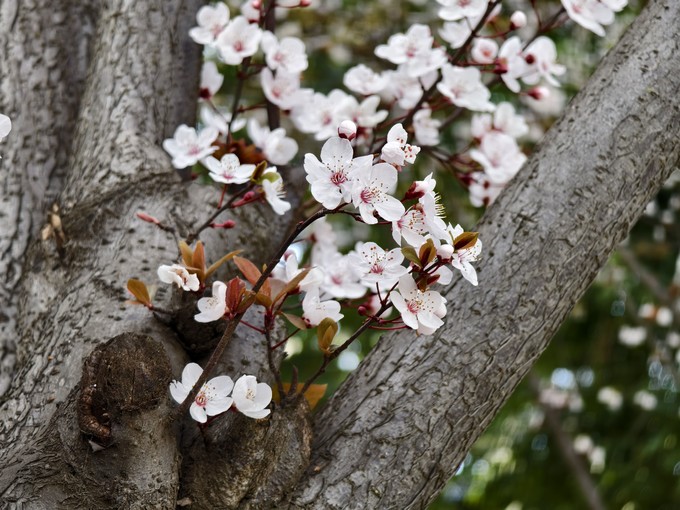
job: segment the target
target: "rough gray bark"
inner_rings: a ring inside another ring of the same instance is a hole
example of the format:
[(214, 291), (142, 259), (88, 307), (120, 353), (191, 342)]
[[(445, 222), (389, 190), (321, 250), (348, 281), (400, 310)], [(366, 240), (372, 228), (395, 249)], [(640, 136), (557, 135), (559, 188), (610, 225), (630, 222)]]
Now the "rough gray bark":
[(46, 220), (45, 210), (58, 195), (66, 172), (75, 123), (88, 65), (99, 1), (69, 2), (4, 0), (0, 5), (0, 112), (11, 116), (14, 126), (11, 143), (4, 143), (0, 149), (4, 158), (0, 163), (0, 217), (3, 227), (0, 232), (0, 301), (3, 305), (0, 314), (0, 397), (8, 389), (15, 361), (15, 346), (18, 285), (21, 275), (23, 254)]
[[(73, 145), (69, 151), (70, 163), (60, 200), (62, 225), (68, 240), (59, 254), (52, 240), (34, 242), (18, 259), (23, 265), (23, 276), (16, 288), (21, 308), (17, 318), (18, 369), (0, 410), (0, 501), (29, 508), (174, 508), (179, 478), (179, 434), (161, 418), (168, 415), (169, 401), (159, 406), (154, 402), (132, 409), (115, 404), (100, 388), (92, 391), (95, 403), (90, 430), (111, 425), (114, 446), (94, 454), (79, 429), (75, 414), (83, 393), (101, 371), (111, 371), (110, 364), (89, 362), (95, 378), (81, 381), (83, 359), (92, 360), (91, 350), (118, 335), (124, 335), (110, 345), (108, 359), (129, 356), (125, 336), (133, 332), (150, 353), (159, 353), (154, 345), (162, 344), (173, 376), (178, 377), (187, 357), (179, 346), (177, 329), (153, 318), (146, 310), (124, 305), (126, 278), (135, 277), (155, 283), (157, 264), (177, 260), (177, 238), (135, 218), (139, 209), (161, 218), (184, 236), (212, 212), (217, 197), (213, 190), (180, 182), (160, 144), (181, 122), (192, 123), (195, 114), (200, 48), (186, 37), (201, 3), (197, 0), (131, 2), (116, 0), (104, 4), (97, 27), (97, 36)], [(240, 218), (240, 227), (227, 236), (210, 232), (202, 237), (207, 241), (209, 262), (237, 244), (256, 256), (277, 239), (267, 229), (278, 224), (266, 208), (264, 214)], [(17, 122), (10, 139), (21, 147), (32, 134), (33, 125)], [(162, 306), (172, 300), (170, 288), (162, 287), (154, 301)], [(232, 358), (244, 359), (236, 344), (223, 363), (242, 366)], [(17, 40), (35, 35), (32, 27), (19, 26)], [(135, 376), (135, 385), (126, 391), (135, 395), (144, 390)], [(250, 372), (260, 375), (262, 370), (254, 360)], [(15, 163), (12, 149), (3, 161)], [(19, 157), (16, 172), (28, 161)], [(20, 192), (4, 189), (3, 198)], [(44, 72), (39, 61), (31, 72)], [(45, 133), (58, 133), (58, 126), (51, 126)], [(159, 391), (167, 392), (168, 377)]]
[(538, 149), (477, 226), (485, 246), (478, 289), (459, 281), (448, 291), (449, 307), (445, 326), (433, 336), (415, 339), (407, 333), (385, 336), (316, 418), (311, 472), (294, 496), (295, 507), (308, 509), (373, 508), (424, 508), (457, 469), (467, 452), (533, 364), (573, 306), (680, 159), (680, 106), (677, 101), (680, 89), (680, 2), (666, 0), (652, 2), (610, 53), (558, 123), (548, 133)]
[[(133, 218), (139, 208), (176, 227), (181, 236), (210, 213), (214, 192), (178, 182), (159, 143), (181, 122), (192, 122), (199, 49), (186, 38), (200, 0), (106, 1), (102, 8), (74, 142), (64, 149), (70, 160), (61, 200), (63, 225), (68, 239), (60, 256), (51, 241), (33, 243), (22, 260), (27, 237), (14, 258), (23, 264), (23, 277), (13, 287), (18, 295), (17, 327), (19, 367), (0, 413), (0, 501), (25, 508), (175, 508), (177, 493), (204, 508), (217, 506), (266, 507), (283, 493), (295, 477), (269, 479), (277, 473), (298, 475), (309, 441), (304, 409), (288, 409), (263, 427), (253, 422), (212, 430), (205, 440), (225, 458), (206, 457), (205, 445), (186, 421), (177, 429), (163, 421), (170, 402), (125, 397), (151, 393), (144, 380), (160, 383), (169, 368), (176, 378), (187, 358), (179, 344), (191, 338), (180, 324), (152, 319), (146, 310), (123, 306), (125, 279), (132, 277), (154, 282), (156, 265), (176, 259), (175, 237)], [(507, 191), (489, 211), (479, 228), (486, 250), (479, 289), (458, 283), (448, 291), (452, 308), (445, 328), (436, 336), (416, 339), (407, 334), (387, 336), (317, 418), (313, 461), (290, 505), (297, 508), (423, 508), (444, 484), (472, 444), (549, 341), (555, 329), (678, 160), (680, 121), (676, 99), (680, 82), (677, 26), (680, 22), (680, 6), (673, 0), (656, 0), (633, 27)], [(209, 259), (237, 246), (263, 259), (286, 227), (266, 214), (239, 218), (239, 227), (227, 235), (206, 233)], [(262, 339), (241, 329), (222, 364), (231, 373), (241, 370), (267, 377)], [(114, 446), (93, 454), (79, 427), (94, 434), (110, 428)], [(135, 373), (133, 384), (106, 391), (92, 381), (109, 381), (113, 373)], [(148, 377), (137, 380), (135, 368), (116, 360), (138, 359)], [(170, 289), (162, 286), (155, 301), (162, 305), (173, 300)], [(3, 201), (29, 189), (3, 187)], [(27, 126), (17, 125), (12, 134), (21, 146)], [(239, 475), (225, 488), (213, 476), (222, 477)], [(18, 42), (34, 31), (24, 27), (14, 36)], [(189, 461), (180, 466), (179, 452)], [(34, 71), (47, 65), (37, 61)]]

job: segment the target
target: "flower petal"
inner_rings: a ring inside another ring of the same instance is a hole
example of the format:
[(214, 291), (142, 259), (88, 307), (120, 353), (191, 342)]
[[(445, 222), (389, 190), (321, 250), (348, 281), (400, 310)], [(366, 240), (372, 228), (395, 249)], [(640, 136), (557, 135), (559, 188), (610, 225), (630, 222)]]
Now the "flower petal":
[(203, 370), (198, 364), (194, 363), (189, 363), (184, 367), (182, 374), (182, 383), (185, 387), (189, 388), (193, 388), (196, 383), (202, 374)]
[(195, 403), (192, 403), (190, 410), (190, 414), (194, 420), (200, 423), (205, 423), (207, 420), (207, 415), (205, 410), (201, 407)]

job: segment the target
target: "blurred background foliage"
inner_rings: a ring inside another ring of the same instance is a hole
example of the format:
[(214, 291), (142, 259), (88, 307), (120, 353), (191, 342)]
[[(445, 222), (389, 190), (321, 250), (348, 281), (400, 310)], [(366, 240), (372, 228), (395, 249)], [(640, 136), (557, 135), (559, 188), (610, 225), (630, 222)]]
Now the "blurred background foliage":
[[(511, 510), (603, 508), (627, 510), (680, 509), (680, 433), (679, 420), (680, 308), (680, 173), (676, 172), (586, 293), (530, 373), (472, 449), (456, 475), (429, 509), (502, 509)], [(344, 71), (355, 64), (376, 62), (373, 47), (417, 21), (438, 27), (435, 1), (359, 0), (318, 0), (314, 8), (285, 12), (276, 31), (281, 35), (298, 35), (306, 41), (311, 64), (304, 76), (304, 84), (324, 93), (341, 86)], [(643, 6), (644, 2), (631, 0), (602, 39), (566, 19), (562, 25), (548, 34), (558, 45), (558, 61), (568, 67), (560, 90), (555, 90), (550, 104), (536, 109), (501, 86), (492, 89), (494, 102), (511, 99), (525, 114), (533, 127), (523, 146), (529, 151), (559, 114), (564, 104), (582, 87), (598, 63)], [(411, 172), (420, 179), (434, 170), (450, 221), (471, 228), (484, 211), (470, 206), (465, 189), (451, 172), (438, 169), (434, 161), (421, 157)], [(315, 335), (300, 333), (289, 340), (283, 380), (291, 380), (294, 365), (302, 381), (312, 374), (322, 362)], [(379, 332), (371, 332), (353, 345), (329, 367), (320, 382), (328, 384), (327, 399), (379, 339)], [(381, 242), (364, 227), (339, 218), (333, 225), (339, 229), (340, 243), (348, 251), (357, 240)], [(442, 135), (442, 146), (458, 151), (467, 144), (470, 116), (462, 118)], [(349, 336), (362, 319), (350, 312), (343, 321), (338, 343)], [(532, 13), (528, 1), (503, 1), (503, 15), (508, 16), (517, 8)], [(558, 11), (561, 6), (558, 1), (534, 2), (545, 17)], [(318, 151), (319, 143), (299, 137), (301, 152)], [(389, 232), (380, 233), (386, 246), (391, 245)], [(392, 68), (387, 62), (378, 62), (374, 69)], [(483, 261), (480, 267), (480, 286), (484, 285)], [(493, 239), (483, 239), (486, 247), (493, 245)]]

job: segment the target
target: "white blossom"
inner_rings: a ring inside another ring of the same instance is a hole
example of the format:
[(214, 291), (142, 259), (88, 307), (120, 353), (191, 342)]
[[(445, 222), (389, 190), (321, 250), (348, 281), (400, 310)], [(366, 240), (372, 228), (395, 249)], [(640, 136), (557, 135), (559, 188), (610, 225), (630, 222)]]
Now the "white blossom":
[(285, 37), (280, 40), (271, 32), (267, 31), (262, 34), (261, 44), (265, 57), (267, 65), (270, 69), (275, 70), (281, 69), (286, 72), (294, 74), (303, 72), (308, 66), (308, 61), (304, 42), (298, 38), (294, 37)]
[(440, 140), (439, 128), (442, 124), (440, 120), (431, 117), (432, 111), (426, 103), (425, 105), (415, 113), (413, 119), (413, 127), (416, 141), (423, 146), (435, 146), (439, 144)]
[(213, 181), (226, 184), (240, 184), (248, 182), (254, 171), (256, 166), (252, 164), (241, 164), (238, 157), (234, 154), (225, 154), (219, 161), (211, 155), (203, 160), (203, 164), (208, 168), (210, 177)]
[(423, 292), (419, 290), (413, 278), (409, 274), (400, 278), (396, 293), (390, 295), (391, 302), (401, 314), (404, 324), (422, 334), (429, 335), (444, 324), (442, 319), (446, 314), (446, 299), (435, 291), (427, 291)]
[(400, 249), (397, 248), (387, 251), (382, 248), (374, 242), (368, 242), (364, 243), (357, 243), (354, 251), (349, 254), (353, 262), (361, 275), (361, 282), (370, 289), (375, 290), (377, 284), (383, 289), (388, 289), (397, 282), (400, 277), (408, 273), (408, 268), (402, 265), (404, 257)]
[(233, 65), (241, 64), (244, 58), (252, 56), (257, 52), (262, 35), (262, 30), (255, 24), (251, 24), (244, 16), (238, 16), (232, 20), (216, 39), (215, 44), (221, 58), (226, 64)]
[(505, 40), (501, 46), (498, 56), (498, 60), (499, 70), (501, 78), (509, 89), (513, 92), (518, 93), (521, 88), (518, 79), (524, 75), (528, 66), (522, 52), (523, 48), (522, 43), (519, 37), (514, 36)]
[(197, 322), (202, 322), (202, 323), (215, 321), (221, 319), (226, 312), (226, 299), (227, 285), (220, 281), (213, 282), (212, 297), (204, 297), (198, 300), (197, 305), (200, 313), (195, 315), (194, 318)]
[(610, 25), (614, 20), (614, 13), (623, 9), (627, 4), (628, 0), (561, 0), (562, 4), (567, 12), (570, 18), (580, 25), (589, 30), (602, 37), (606, 34), (602, 25)]
[(200, 8), (197, 13), (196, 18), (198, 26), (189, 30), (189, 35), (196, 43), (204, 45), (209, 45), (213, 44), (218, 36), (227, 25), (230, 19), (230, 14), (228, 6), (224, 3), (220, 2), (213, 5), (206, 5)]
[(268, 68), (264, 68), (261, 73), (261, 85), (266, 98), (274, 104), (283, 110), (291, 110), (307, 100), (312, 93), (310, 89), (300, 89), (300, 78), (299, 74), (294, 74), (279, 70), (275, 74)]
[(205, 127), (198, 135), (195, 129), (186, 125), (182, 124), (176, 130), (173, 138), (164, 140), (162, 145), (165, 151), (169, 153), (172, 158), (172, 163), (175, 168), (180, 169), (194, 165), (200, 160), (213, 153), (218, 148), (211, 145), (217, 138), (219, 134), (218, 130), (213, 127)]
[[(228, 410), (232, 405), (233, 399), (228, 397), (235, 385), (229, 376), (218, 376), (206, 382), (198, 393), (190, 407), (190, 414), (194, 420), (204, 424), (207, 420), (207, 416), (215, 416)], [(188, 363), (183, 370), (181, 382), (175, 380), (170, 385), (170, 393), (174, 400), (181, 404), (187, 397), (202, 374), (202, 369), (197, 363)]]
[(266, 408), (270, 403), (272, 399), (272, 390), (270, 386), (265, 383), (257, 383), (256, 377), (251, 375), (243, 375), (238, 379), (234, 385), (232, 394), (233, 402), (237, 410), (246, 416), (256, 419), (261, 419), (269, 415), (272, 411)]
[(378, 45), (375, 50), (375, 55), (398, 65), (404, 64), (406, 72), (410, 77), (418, 77), (441, 67), (447, 60), (445, 51), (440, 48), (432, 49), (433, 38), (428, 26), (420, 24), (413, 24), (405, 34), (398, 33), (389, 37), (387, 45)]
[(529, 64), (522, 76), (522, 80), (529, 85), (536, 85), (542, 77), (550, 84), (556, 87), (559, 86), (559, 82), (555, 79), (554, 75), (558, 76), (564, 74), (566, 70), (564, 66), (556, 63), (557, 53), (555, 43), (549, 38), (544, 36), (540, 36), (529, 45), (524, 52), (524, 60)]
[(498, 104), (494, 114), (477, 114), (473, 115), (471, 129), (473, 137), (481, 139), (487, 134), (494, 130), (505, 134), (517, 139), (527, 134), (529, 130), (523, 115), (516, 114), (514, 106), (508, 102), (502, 102)]
[(472, 60), (478, 63), (489, 64), (493, 63), (498, 53), (499, 48), (497, 43), (494, 40), (485, 38), (475, 38), (473, 44), (471, 51)]
[(438, 14), (441, 19), (449, 21), (455, 21), (464, 18), (474, 18), (482, 16), (485, 12), (488, 5), (488, 0), (437, 0), (437, 2), (443, 6), (439, 11)]
[(209, 100), (218, 92), (222, 85), (225, 77), (218, 71), (216, 64), (212, 61), (206, 61), (203, 65), (201, 72), (200, 83), (200, 97), (203, 99)]
[(272, 131), (266, 126), (260, 126), (256, 119), (250, 119), (247, 126), (248, 134), (252, 141), (262, 152), (268, 161), (276, 165), (286, 165), (294, 158), (298, 150), (298, 144), (294, 139), (287, 137), (285, 129), (280, 127)]
[(506, 183), (515, 176), (526, 160), (527, 158), (520, 150), (516, 142), (512, 137), (500, 132), (493, 131), (484, 136), (479, 149), (472, 149), (470, 152), (470, 157), (482, 165), (486, 174), (492, 182), (499, 184)]
[(324, 318), (329, 318), (337, 322), (341, 320), (344, 316), (340, 311), (341, 307), (337, 301), (331, 300), (327, 300), (321, 301), (319, 294), (319, 289), (312, 289), (306, 293), (302, 303), (303, 311), (303, 320), (311, 327), (317, 326)]
[[(459, 249), (455, 250), (452, 256), (451, 265), (456, 269), (460, 271), (464, 278), (470, 282), (474, 286), (478, 286), (478, 279), (476, 271), (471, 263), (477, 261), (481, 253), (482, 247), (482, 242), (478, 238), (476, 242), (472, 247)], [(447, 230), (452, 244), (464, 231), (462, 227), (458, 225), (454, 228), (449, 223)]]
[(438, 78), (438, 73), (434, 71), (423, 76), (417, 77), (409, 76), (404, 66), (400, 66), (395, 70), (384, 71), (383, 75), (387, 78), (388, 82), (386, 88), (380, 93), (386, 101), (396, 101), (400, 108), (407, 110), (413, 108), (421, 98), (424, 90), (428, 89)]
[(401, 218), (405, 211), (403, 204), (391, 195), (396, 189), (398, 177), (398, 172), (392, 165), (385, 163), (380, 163), (371, 167), (369, 171), (357, 173), (357, 177), (352, 187), (352, 203), (357, 207), (364, 222), (368, 224), (375, 224), (379, 221), (374, 216), (375, 211), (386, 221), (395, 221)]
[(372, 95), (380, 92), (388, 85), (388, 80), (386, 76), (375, 72), (364, 64), (360, 64), (347, 70), (343, 78), (344, 85), (350, 90), (356, 93), (364, 95)]
[(385, 162), (399, 166), (403, 166), (406, 163), (414, 163), (417, 155), (420, 151), (420, 147), (411, 145), (407, 143), (407, 133), (400, 122), (391, 128), (387, 135), (386, 142), (381, 151), (381, 159)]
[(329, 209), (334, 209), (343, 202), (351, 201), (354, 172), (365, 172), (370, 168), (372, 160), (371, 155), (353, 159), (353, 150), (349, 141), (336, 136), (327, 140), (321, 150), (321, 160), (311, 153), (305, 154), (304, 167), (307, 174), (306, 180), (310, 183), (313, 197), (325, 207)]
[(12, 128), (12, 123), (10, 118), (4, 114), (0, 114), (0, 143), (7, 137), (10, 132)]
[(285, 195), (283, 180), (276, 167), (270, 167), (265, 170), (261, 184), (266, 200), (272, 208), (276, 214), (281, 215), (291, 209), (291, 204), (283, 199)]
[(200, 283), (196, 274), (191, 274), (184, 266), (177, 264), (171, 265), (162, 265), (158, 267), (157, 274), (160, 280), (164, 283), (174, 284), (186, 291), (196, 291), (199, 289)]
[(446, 64), (442, 69), (443, 80), (437, 84), (437, 89), (454, 104), (475, 111), (493, 111), (496, 107), (489, 101), (490, 93), (486, 86), (481, 82), (481, 74), (479, 70), (471, 67), (464, 68)]

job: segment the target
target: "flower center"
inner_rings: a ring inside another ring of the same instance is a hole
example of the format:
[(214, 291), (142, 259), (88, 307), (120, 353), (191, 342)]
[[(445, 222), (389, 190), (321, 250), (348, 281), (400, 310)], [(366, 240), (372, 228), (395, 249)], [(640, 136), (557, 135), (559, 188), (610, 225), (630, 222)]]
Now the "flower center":
[(199, 392), (195, 399), (195, 403), (199, 406), (203, 408), (205, 408), (207, 404), (208, 400), (208, 399), (204, 392)]
[(248, 400), (254, 401), (255, 395), (255, 394), (251, 389), (247, 389), (246, 394), (247, 395), (245, 395)]
[(330, 179), (331, 183), (337, 186), (339, 186), (344, 183), (347, 182), (347, 177), (343, 171), (337, 171), (332, 173)]

